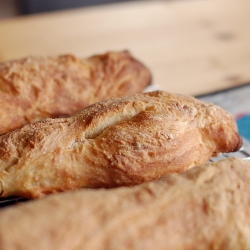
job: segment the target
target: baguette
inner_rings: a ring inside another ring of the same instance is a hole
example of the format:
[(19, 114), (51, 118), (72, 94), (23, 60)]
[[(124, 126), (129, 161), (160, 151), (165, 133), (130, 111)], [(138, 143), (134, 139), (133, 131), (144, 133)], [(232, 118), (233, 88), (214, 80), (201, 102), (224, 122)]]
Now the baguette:
[(233, 118), (229, 113), (217, 106), (196, 99), (192, 97), (159, 91), (112, 99), (96, 103), (84, 109), (77, 114), (68, 118), (47, 119), (43, 121), (26, 125), (20, 129), (4, 135), (0, 136), (0, 193), (2, 197), (13, 196), (20, 196), (30, 198), (38, 198), (50, 193), (85, 187), (97, 188), (104, 187), (130, 186), (153, 180), (171, 172), (180, 172), (207, 162), (211, 156), (215, 156), (220, 152), (229, 152), (238, 150), (242, 146), (242, 141)]
[(151, 83), (151, 75), (148, 69), (140, 62), (134, 58), (129, 52), (110, 52), (102, 55), (98, 55), (85, 59), (80, 59), (72, 55), (68, 55), (49, 57), (36, 56), (7, 62), (0, 63), (0, 135), (21, 127), (25, 124), (41, 120), (50, 117), (66, 117), (71, 115), (85, 107), (98, 101), (126, 95), (130, 95), (142, 92)]
[(86, 189), (47, 196), (46, 198), (7, 208), (0, 211), (0, 242), (1, 250), (44, 250), (81, 250), (135, 250), (139, 249), (148, 250), (156, 249), (161, 250), (201, 250), (220, 249), (235, 250), (250, 249), (250, 166), (250, 162), (239, 159), (229, 158), (220, 162), (194, 168), (180, 174), (171, 174), (163, 177), (157, 181), (145, 183), (134, 187), (125, 187), (107, 190), (103, 189), (96, 190)]

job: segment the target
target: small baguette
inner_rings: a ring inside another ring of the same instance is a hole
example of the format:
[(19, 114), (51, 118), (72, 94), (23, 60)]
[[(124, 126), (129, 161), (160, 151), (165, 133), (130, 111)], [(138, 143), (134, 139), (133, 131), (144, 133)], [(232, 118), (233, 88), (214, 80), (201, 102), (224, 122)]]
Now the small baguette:
[(40, 200), (33, 201), (14, 207), (7, 208), (0, 211), (0, 242), (1, 250), (44, 250), (83, 250), (150, 250), (154, 249), (161, 250), (203, 250), (220, 249), (235, 250), (250, 249), (250, 162), (239, 159), (229, 158), (220, 162), (194, 168), (180, 174), (171, 174), (153, 182), (146, 183), (133, 187), (127, 187), (105, 190), (94, 190), (88, 189), (52, 195)]
[(41, 120), (50, 117), (65, 117), (69, 116), (85, 107), (98, 101), (126, 95), (130, 95), (142, 92), (151, 83), (151, 75), (148, 69), (128, 52), (110, 52), (102, 55), (98, 55), (85, 59), (80, 59), (72, 55), (66, 55), (54, 57), (50, 56), (36, 56), (0, 63), (0, 135), (21, 127), (25, 124)]
[(113, 99), (97, 103), (86, 108), (74, 116), (67, 118), (47, 119), (43, 121), (27, 125), (20, 129), (7, 134), (0, 137), (0, 191), (2, 197), (11, 196), (21, 196), (29, 198), (37, 198), (49, 193), (57, 192), (84, 187), (90, 187), (94, 188), (103, 187), (131, 186), (156, 179), (168, 173), (180, 172), (207, 162), (211, 156), (215, 156), (220, 152), (229, 152), (238, 150), (242, 143), (235, 121), (229, 113), (219, 107), (188, 96), (173, 94), (161, 91), (156, 91), (132, 96)]

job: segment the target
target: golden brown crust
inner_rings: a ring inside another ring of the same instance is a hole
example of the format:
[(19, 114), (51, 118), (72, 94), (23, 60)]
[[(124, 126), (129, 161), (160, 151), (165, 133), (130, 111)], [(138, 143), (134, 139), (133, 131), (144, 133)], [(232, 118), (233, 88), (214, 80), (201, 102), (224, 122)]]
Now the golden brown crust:
[(71, 115), (85, 107), (98, 101), (126, 95), (130, 95), (142, 92), (151, 83), (151, 76), (149, 71), (144, 65), (134, 58), (129, 52), (110, 52), (102, 55), (98, 55), (85, 59), (79, 59), (72, 55), (67, 55), (55, 57), (30, 57), (23, 59), (1, 63), (0, 66), (0, 135), (21, 127), (25, 124), (41, 120), (50, 117), (65, 117)]
[(53, 195), (15, 207), (10, 208), (0, 211), (0, 244), (2, 250), (17, 249), (22, 250), (37, 249), (75, 250), (80, 249), (91, 250), (102, 249), (115, 250), (140, 249), (149, 250), (153, 249), (162, 250), (168, 249), (181, 250), (216, 249), (239, 250), (250, 248), (250, 211), (249, 207), (250, 201), (250, 163), (239, 159), (229, 158), (220, 162), (194, 168), (180, 174), (172, 174), (153, 182), (146, 183), (130, 188), (126, 187), (106, 190), (94, 190), (88, 189)]
[(86, 108), (74, 116), (67, 118), (50, 119), (27, 125), (20, 129), (7, 134), (0, 137), (0, 181), (2, 185), (2, 196), (8, 196), (15, 195), (27, 197), (39, 197), (49, 193), (84, 187), (111, 187), (127, 185), (133, 185), (156, 179), (165, 174), (173, 172), (180, 172), (192, 167), (206, 163), (210, 157), (222, 152), (237, 151), (241, 145), (241, 138), (237, 131), (236, 123), (230, 114), (217, 106), (187, 96), (171, 94), (162, 91), (148, 93), (114, 99), (97, 103)]

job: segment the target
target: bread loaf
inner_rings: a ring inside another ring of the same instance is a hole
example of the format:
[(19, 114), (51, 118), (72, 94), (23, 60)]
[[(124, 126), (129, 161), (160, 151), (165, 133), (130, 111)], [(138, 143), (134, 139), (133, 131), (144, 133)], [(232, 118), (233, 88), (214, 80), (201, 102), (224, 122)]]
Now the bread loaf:
[(0, 63), (0, 135), (21, 127), (25, 124), (41, 120), (50, 117), (65, 117), (69, 116), (85, 107), (98, 101), (126, 95), (130, 95), (142, 92), (151, 83), (151, 75), (148, 69), (141, 63), (132, 56), (129, 52), (110, 52), (102, 55), (98, 55), (85, 59), (80, 59), (72, 55), (67, 55), (51, 57), (34, 56), (23, 59)]
[(21, 196), (30, 198), (40, 197), (46, 194), (84, 187), (90, 187), (94, 188), (105, 187), (129, 186), (156, 179), (168, 173), (180, 172), (207, 162), (211, 156), (215, 156), (220, 152), (229, 152), (238, 150), (241, 145), (241, 138), (237, 131), (236, 123), (231, 115), (217, 106), (196, 99), (188, 96), (173, 94), (161, 91), (156, 91), (132, 96), (113, 99), (94, 104), (84, 109), (77, 114), (68, 118), (47, 119), (43, 121), (26, 125), (20, 129), (4, 135), (0, 136), (0, 191), (2, 197), (11, 196)]
[(107, 190), (103, 189), (85, 189), (73, 192), (51, 195), (43, 199), (29, 202), (18, 206), (0, 210), (0, 242), (1, 250), (34, 250), (55, 250), (107, 250), (136, 250), (140, 249), (149, 250), (155, 249), (160, 250), (203, 250), (220, 249), (235, 250), (250, 249), (250, 162), (237, 159), (229, 158), (218, 163), (209, 164), (205, 166), (193, 168), (181, 174), (170, 174), (156, 181), (147, 183), (132, 187), (125, 187)]

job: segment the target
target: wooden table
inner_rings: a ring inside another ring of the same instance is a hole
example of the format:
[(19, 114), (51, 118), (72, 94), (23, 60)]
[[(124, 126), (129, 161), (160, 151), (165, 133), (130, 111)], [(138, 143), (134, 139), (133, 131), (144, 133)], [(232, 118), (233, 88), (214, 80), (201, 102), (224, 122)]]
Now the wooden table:
[(155, 84), (159, 85), (161, 89), (169, 91), (195, 95), (217, 90), (250, 82), (250, 0), (186, 0), (184, 1), (143, 1), (122, 3), (53, 13), (8, 19), (0, 22), (0, 61), (41, 54), (52, 55), (72, 53), (80, 57), (84, 57), (105, 52), (111, 50), (122, 50), (126, 49), (143, 62), (151, 69)]

